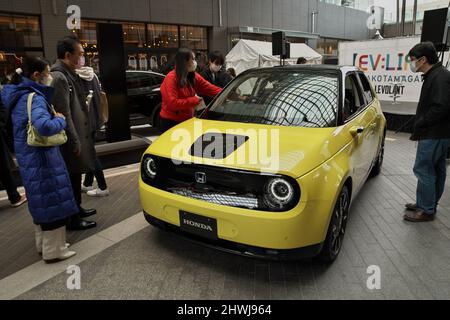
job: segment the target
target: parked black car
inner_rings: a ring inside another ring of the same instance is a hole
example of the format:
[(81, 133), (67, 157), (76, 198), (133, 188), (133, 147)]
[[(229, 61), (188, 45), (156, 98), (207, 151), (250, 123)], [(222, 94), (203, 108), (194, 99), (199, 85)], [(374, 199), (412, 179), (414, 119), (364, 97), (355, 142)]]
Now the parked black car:
[(128, 102), (128, 108), (130, 116), (130, 121), (131, 125), (151, 124), (153, 127), (157, 127), (159, 122), (159, 115), (161, 107), (161, 99), (160, 86), (164, 80), (164, 76), (165, 75), (149, 71), (126, 70), (126, 75)]

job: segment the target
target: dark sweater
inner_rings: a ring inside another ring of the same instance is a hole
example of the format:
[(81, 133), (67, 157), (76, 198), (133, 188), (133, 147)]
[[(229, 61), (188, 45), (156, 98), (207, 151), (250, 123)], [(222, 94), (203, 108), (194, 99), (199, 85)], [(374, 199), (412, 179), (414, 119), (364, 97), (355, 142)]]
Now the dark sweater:
[(415, 118), (415, 123), (411, 140), (438, 139), (446, 139), (450, 138), (450, 72), (443, 67), (441, 63), (437, 63), (423, 76), (424, 82), (422, 88)]

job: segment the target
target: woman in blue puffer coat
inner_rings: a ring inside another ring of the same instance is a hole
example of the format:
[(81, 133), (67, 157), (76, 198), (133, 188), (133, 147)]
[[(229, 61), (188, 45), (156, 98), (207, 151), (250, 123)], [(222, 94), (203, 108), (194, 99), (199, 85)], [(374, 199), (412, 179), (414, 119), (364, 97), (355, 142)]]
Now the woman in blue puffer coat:
[(63, 114), (52, 114), (49, 103), (54, 89), (48, 86), (51, 81), (50, 70), (48, 62), (36, 57), (26, 57), (23, 63), (22, 69), (17, 69), (10, 84), (4, 86), (1, 94), (3, 103), (9, 108), (12, 119), (16, 157), (28, 200), (29, 209), (35, 225), (36, 245), (38, 252), (42, 253), (45, 262), (55, 262), (69, 258), (76, 253), (67, 249), (65, 229), (68, 218), (79, 211), (74, 196), (66, 166), (58, 147), (32, 147), (27, 144), (27, 128), (29, 120), (27, 108), (29, 94), (34, 93), (32, 100), (31, 123), (41, 136), (49, 136), (57, 134), (67, 126)]

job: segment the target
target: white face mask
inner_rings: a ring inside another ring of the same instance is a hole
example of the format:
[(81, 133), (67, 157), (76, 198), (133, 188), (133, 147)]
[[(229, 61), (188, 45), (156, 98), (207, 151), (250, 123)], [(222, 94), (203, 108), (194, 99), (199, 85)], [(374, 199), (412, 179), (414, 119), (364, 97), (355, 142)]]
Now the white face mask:
[(415, 73), (416, 71), (417, 73), (416, 65), (416, 61), (410, 61), (410, 67), (411, 71)]
[(220, 65), (218, 65), (213, 63), (210, 65), (211, 71), (213, 71), (215, 73), (219, 72), (221, 70), (222, 66)]
[(197, 68), (197, 63), (194, 59), (192, 63), (188, 68), (188, 72), (195, 72)]
[(418, 72), (417, 63), (418, 62), (420, 58), (419, 59), (412, 61), (409, 62), (411, 71), (415, 73)]
[(53, 78), (50, 73), (48, 76), (41, 81), (41, 85), (42, 84), (46, 86), (50, 86), (51, 85), (53, 81)]

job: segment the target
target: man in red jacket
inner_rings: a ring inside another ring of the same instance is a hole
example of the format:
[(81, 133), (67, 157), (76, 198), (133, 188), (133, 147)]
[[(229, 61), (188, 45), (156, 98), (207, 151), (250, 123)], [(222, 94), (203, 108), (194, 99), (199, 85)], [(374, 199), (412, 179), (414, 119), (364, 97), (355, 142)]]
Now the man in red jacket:
[(193, 117), (195, 108), (203, 102), (203, 99), (198, 95), (214, 97), (221, 92), (221, 88), (212, 85), (197, 73), (195, 71), (197, 67), (194, 53), (189, 49), (181, 48), (178, 52), (175, 58), (176, 62), (175, 70), (168, 73), (160, 88), (162, 97), (162, 105), (160, 114), (161, 122), (161, 128), (163, 132), (180, 123)]

